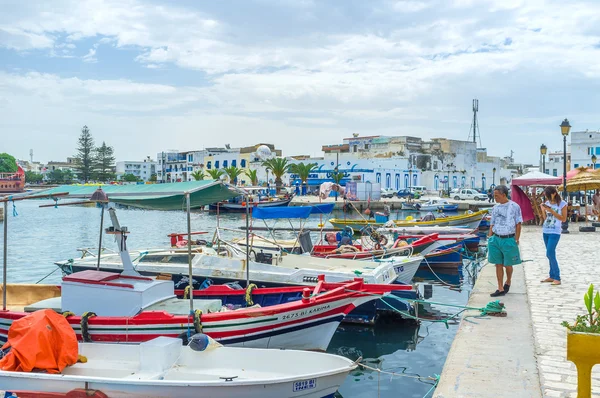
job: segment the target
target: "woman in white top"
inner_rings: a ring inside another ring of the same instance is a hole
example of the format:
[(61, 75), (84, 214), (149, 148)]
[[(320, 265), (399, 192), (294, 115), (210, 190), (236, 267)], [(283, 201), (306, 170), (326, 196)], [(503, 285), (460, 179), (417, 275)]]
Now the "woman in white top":
[(561, 285), (561, 280), (559, 266), (556, 257), (556, 248), (561, 236), (562, 228), (562, 222), (566, 221), (568, 207), (566, 202), (562, 200), (555, 187), (551, 186), (545, 188), (544, 192), (545, 202), (540, 204), (541, 216), (543, 220), (543, 237), (546, 248), (546, 255), (550, 263), (549, 277), (541, 281), (543, 283), (550, 283), (553, 285)]

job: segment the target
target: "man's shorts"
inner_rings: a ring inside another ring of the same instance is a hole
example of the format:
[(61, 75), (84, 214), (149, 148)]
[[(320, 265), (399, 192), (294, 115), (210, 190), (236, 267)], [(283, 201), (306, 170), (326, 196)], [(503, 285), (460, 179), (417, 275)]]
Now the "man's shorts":
[(506, 266), (511, 266), (521, 264), (520, 252), (519, 248), (514, 237), (507, 238), (503, 238), (493, 235), (488, 240), (488, 260), (490, 264), (500, 264)]

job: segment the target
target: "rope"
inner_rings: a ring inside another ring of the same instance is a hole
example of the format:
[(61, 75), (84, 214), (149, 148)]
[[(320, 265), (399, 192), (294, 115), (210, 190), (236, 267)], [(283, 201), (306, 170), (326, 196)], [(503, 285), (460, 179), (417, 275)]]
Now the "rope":
[(89, 333), (89, 327), (88, 323), (90, 318), (91, 318), (97, 315), (95, 313), (90, 311), (91, 312), (86, 312), (82, 315), (80, 323), (81, 329), (82, 338), (83, 342), (92, 342), (91, 336)]
[(73, 316), (75, 315), (74, 313), (70, 311), (67, 311), (62, 313), (63, 317), (68, 318), (69, 316)]
[(425, 398), (434, 391), (439, 383), (440, 379), (440, 375), (436, 374), (432, 376), (416, 376), (410, 375), (403, 373), (398, 373), (381, 370), (382, 369), (372, 367), (359, 362), (356, 362), (358, 366), (363, 367), (361, 368), (368, 369), (379, 373), (377, 374), (384, 374), (392, 376), (405, 377), (419, 380), (420, 381), (427, 380), (435, 382), (428, 391), (422, 398)]
[(18, 213), (16, 207), (14, 199), (13, 201), (12, 199), (12, 195), (11, 197), (10, 195), (9, 200), (12, 200), (12, 204), (13, 210), (13, 217), (19, 216), (18, 215)]
[(183, 298), (184, 300), (189, 298), (190, 292), (190, 285), (188, 284), (184, 289), (184, 293)]
[(36, 282), (35, 284), (38, 284), (45, 279), (61, 268), (58, 267), (56, 268), (51, 272), (41, 279)]
[(196, 333), (203, 333), (203, 326), (201, 320), (202, 311), (198, 309), (194, 311), (194, 329)]
[(245, 300), (248, 308), (254, 305), (253, 296), (252, 298), (252, 293), (255, 288), (257, 288), (257, 285), (253, 283), (250, 283), (246, 289), (245, 296)]

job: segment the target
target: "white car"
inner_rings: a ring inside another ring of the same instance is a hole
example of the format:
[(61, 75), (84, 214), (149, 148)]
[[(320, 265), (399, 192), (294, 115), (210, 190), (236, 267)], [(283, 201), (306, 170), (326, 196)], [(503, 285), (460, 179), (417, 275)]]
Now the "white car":
[(488, 198), (486, 194), (483, 194), (473, 189), (461, 189), (456, 193), (452, 193), (452, 197), (456, 200), (487, 200)]
[(397, 191), (391, 188), (381, 188), (381, 198), (393, 198), (397, 193)]

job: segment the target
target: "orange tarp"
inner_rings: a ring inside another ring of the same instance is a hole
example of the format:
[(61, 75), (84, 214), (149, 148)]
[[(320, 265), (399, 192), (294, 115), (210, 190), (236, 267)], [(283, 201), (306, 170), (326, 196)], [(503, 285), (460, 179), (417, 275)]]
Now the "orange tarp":
[(78, 358), (78, 345), (75, 332), (64, 317), (50, 309), (35, 312), (13, 322), (8, 331), (8, 341), (1, 349), (11, 348), (7, 355), (0, 360), (0, 368), (5, 371), (18, 371), (29, 372), (33, 370), (44, 370), (50, 373), (59, 373), (67, 366), (75, 364)]

